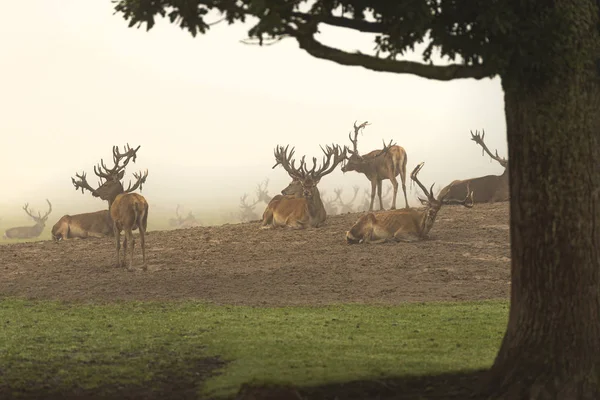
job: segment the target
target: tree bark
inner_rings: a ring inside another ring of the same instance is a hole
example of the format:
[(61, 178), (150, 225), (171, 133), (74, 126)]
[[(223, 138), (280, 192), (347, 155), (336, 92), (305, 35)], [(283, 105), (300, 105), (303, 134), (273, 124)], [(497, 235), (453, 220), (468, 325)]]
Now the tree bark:
[(571, 12), (580, 23), (568, 29), (570, 37), (561, 36), (561, 42), (550, 48), (557, 53), (548, 57), (552, 65), (542, 67), (553, 77), (535, 85), (525, 81), (522, 75), (503, 75), (509, 153), (512, 275), (511, 305), (507, 330), (495, 362), (491, 369), (487, 392), (493, 399), (600, 399), (600, 90), (597, 62), (600, 54), (597, 8), (593, 6), (594, 0), (568, 2), (555, 1), (562, 14)]

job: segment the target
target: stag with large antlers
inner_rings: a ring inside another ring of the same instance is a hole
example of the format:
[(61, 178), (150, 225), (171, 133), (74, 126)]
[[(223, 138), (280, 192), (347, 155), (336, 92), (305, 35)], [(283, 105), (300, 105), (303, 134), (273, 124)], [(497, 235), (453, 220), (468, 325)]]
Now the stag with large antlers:
[(381, 243), (391, 241), (402, 242), (416, 241), (426, 239), (434, 224), (437, 215), (442, 205), (459, 204), (469, 208), (473, 207), (473, 193), (467, 185), (466, 189), (467, 195), (463, 200), (449, 200), (442, 196), (435, 198), (432, 192), (433, 184), (429, 190), (418, 180), (417, 175), (423, 166), (423, 161), (413, 170), (411, 177), (426, 195), (426, 199), (418, 198), (425, 207), (421, 209), (408, 209), (388, 211), (376, 214), (372, 212), (360, 217), (346, 234), (346, 239), (349, 244), (366, 243)]
[(313, 157), (313, 167), (309, 170), (303, 156), (297, 169), (293, 158), (294, 148), (288, 153), (288, 147), (277, 146), (274, 153), (276, 161), (275, 167), (280, 164), (293, 180), (290, 186), (296, 181), (300, 183), (302, 190), (302, 197), (294, 197), (290, 195), (276, 196), (272, 199), (263, 214), (262, 229), (287, 226), (298, 229), (321, 226), (325, 222), (327, 215), (317, 185), (323, 177), (330, 173), (345, 159), (346, 149), (342, 149), (336, 145), (321, 148), (324, 154), (322, 163), (317, 169), (317, 158)]
[(508, 160), (499, 156), (497, 150), (494, 155), (488, 148), (484, 141), (485, 135), (485, 130), (480, 134), (477, 130), (474, 134), (471, 130), (471, 139), (482, 147), (482, 154), (487, 153), (491, 159), (496, 161), (504, 168), (504, 172), (500, 175), (490, 175), (464, 180), (456, 180), (452, 182), (440, 192), (449, 199), (459, 199), (468, 184), (474, 191), (473, 203), (484, 203), (503, 202), (508, 201), (510, 196), (509, 185), (509, 177)]
[(406, 190), (406, 172), (407, 156), (404, 148), (397, 145), (392, 145), (392, 141), (386, 145), (385, 142), (382, 150), (374, 150), (361, 156), (358, 151), (357, 143), (358, 139), (358, 135), (369, 123), (366, 121), (357, 126), (355, 120), (354, 127), (354, 139), (349, 133), (349, 138), (353, 146), (352, 150), (348, 149), (349, 158), (348, 156), (345, 163), (341, 168), (342, 172), (355, 171), (363, 174), (368, 178), (371, 183), (371, 199), (369, 211), (373, 210), (376, 188), (380, 205), (380, 210), (384, 210), (382, 196), (382, 181), (386, 179), (390, 180), (394, 188), (391, 210), (396, 209), (396, 203), (398, 188), (398, 182), (396, 178), (400, 173), (401, 182), (405, 200), (405, 208), (409, 208)]
[(23, 209), (27, 215), (35, 221), (35, 225), (29, 226), (14, 227), (6, 230), (3, 236), (6, 239), (26, 239), (39, 237), (43, 231), (48, 217), (52, 211), (52, 206), (49, 200), (45, 199), (49, 207), (48, 211), (42, 216), (40, 212), (35, 215), (34, 211), (29, 209), (29, 205), (28, 203), (24, 205)]
[[(120, 153), (118, 146), (113, 146), (113, 159), (114, 165), (111, 169), (107, 167), (102, 158), (99, 166), (94, 166), (94, 173), (101, 179), (97, 188), (93, 188), (88, 184), (85, 173), (77, 174), (72, 180), (76, 190), (80, 189), (84, 194), (84, 189), (89, 191), (92, 195), (108, 202), (110, 214), (113, 224), (113, 230), (116, 241), (117, 266), (127, 266), (126, 258), (128, 244), (131, 248), (129, 268), (133, 267), (133, 259), (134, 245), (133, 230), (139, 230), (143, 262), (143, 270), (147, 269), (145, 253), (145, 235), (147, 226), (148, 210), (148, 204), (144, 197), (137, 193), (132, 192), (138, 189), (142, 190), (149, 171), (134, 173), (136, 180), (132, 187), (131, 182), (126, 190), (121, 183), (125, 173), (125, 168), (131, 160), (135, 163), (137, 152), (141, 146), (134, 149), (127, 145), (124, 153)], [(123, 242), (123, 264), (120, 259), (120, 239), (121, 231), (124, 231), (125, 235)]]
[(114, 236), (113, 223), (108, 210), (99, 210), (101, 211), (71, 215), (66, 215), (62, 216), (52, 229), (52, 239), (57, 242), (62, 240), (69, 239), (96, 237), (96, 238)]
[(340, 206), (340, 214), (350, 213), (354, 212), (353, 204), (357, 197), (358, 193), (360, 189), (357, 185), (353, 187), (354, 193), (352, 198), (349, 202), (344, 202), (341, 197), (343, 189), (341, 188), (334, 189), (334, 193), (336, 194), (335, 202), (336, 200)]

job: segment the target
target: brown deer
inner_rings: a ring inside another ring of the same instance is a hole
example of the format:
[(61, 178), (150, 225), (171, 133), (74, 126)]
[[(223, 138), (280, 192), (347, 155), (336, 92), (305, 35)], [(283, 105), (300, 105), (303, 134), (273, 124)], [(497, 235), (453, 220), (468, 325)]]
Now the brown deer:
[[(101, 164), (94, 167), (94, 172), (100, 179), (99, 186), (95, 189), (88, 184), (85, 172), (76, 175), (77, 180), (71, 178), (76, 190), (80, 189), (84, 194), (84, 189), (89, 191), (92, 195), (108, 202), (110, 215), (113, 222), (113, 231), (116, 241), (117, 266), (127, 266), (126, 257), (128, 244), (131, 248), (129, 268), (133, 267), (133, 255), (135, 243), (132, 231), (138, 229), (140, 234), (140, 242), (142, 250), (143, 270), (147, 269), (145, 253), (145, 236), (147, 227), (148, 209), (148, 204), (144, 197), (137, 193), (131, 193), (139, 188), (141, 191), (148, 175), (148, 171), (135, 173), (136, 183), (132, 186), (130, 182), (126, 190), (121, 183), (125, 173), (125, 168), (131, 160), (135, 163), (137, 152), (141, 146), (133, 149), (127, 144), (124, 153), (120, 153), (118, 146), (113, 146), (113, 158), (114, 166), (109, 169), (101, 158)], [(123, 264), (120, 259), (120, 239), (121, 231), (124, 231), (125, 235), (123, 242)]]
[(317, 159), (313, 157), (313, 167), (308, 169), (305, 162), (305, 156), (302, 157), (299, 167), (295, 168), (295, 160), (293, 160), (294, 149), (293, 147), (288, 155), (288, 147), (278, 146), (275, 150), (276, 166), (281, 165), (293, 180), (289, 187), (295, 185), (295, 181), (299, 182), (302, 188), (302, 197), (295, 197), (291, 195), (276, 195), (267, 206), (263, 214), (262, 229), (285, 226), (297, 229), (303, 229), (309, 227), (319, 227), (325, 222), (327, 215), (317, 185), (324, 176), (330, 173), (346, 158), (346, 147), (342, 150), (338, 145), (328, 146), (322, 150), (325, 155), (322, 164), (317, 169)]
[(95, 237), (95, 238), (114, 236), (113, 223), (108, 210), (101, 210), (94, 212), (71, 215), (66, 215), (62, 216), (52, 229), (52, 239), (57, 242), (61, 240), (68, 239)]
[(358, 186), (353, 186), (354, 194), (352, 198), (349, 202), (344, 202), (341, 197), (343, 190), (344, 189), (340, 188), (334, 189), (334, 191), (336, 195), (335, 201), (339, 202), (340, 208), (340, 214), (343, 214), (350, 213), (354, 212), (353, 204), (357, 197), (358, 193), (360, 189)]
[(31, 226), (26, 226), (16, 227), (10, 228), (6, 230), (3, 236), (4, 239), (23, 239), (36, 238), (40, 236), (44, 229), (48, 217), (52, 211), (52, 206), (49, 200), (46, 199), (49, 207), (48, 211), (42, 216), (38, 211), (37, 217), (33, 211), (29, 209), (29, 203), (25, 204), (23, 208), (27, 215), (35, 221), (35, 225)]
[(474, 203), (484, 203), (503, 202), (508, 201), (510, 197), (509, 188), (509, 180), (508, 176), (509, 172), (508, 164), (508, 160), (499, 156), (497, 150), (493, 155), (484, 142), (485, 130), (481, 135), (477, 130), (475, 134), (471, 131), (471, 139), (482, 147), (482, 154), (487, 153), (491, 158), (499, 163), (504, 168), (504, 172), (500, 175), (489, 175), (481, 177), (464, 180), (456, 180), (452, 182), (440, 192), (448, 199), (458, 199), (466, 189), (467, 184), (474, 190)]
[(428, 199), (418, 198), (426, 208), (420, 209), (414, 209), (393, 210), (375, 214), (371, 212), (360, 217), (346, 234), (346, 239), (348, 244), (365, 243), (381, 243), (390, 241), (403, 242), (416, 241), (426, 239), (430, 230), (433, 226), (437, 215), (442, 205), (453, 204), (460, 204), (469, 208), (473, 207), (473, 192), (466, 186), (467, 197), (463, 200), (447, 200), (442, 196), (434, 197), (432, 193), (433, 184), (429, 191), (418, 179), (417, 175), (423, 166), (423, 161), (412, 172), (411, 179), (416, 182)]
[(384, 210), (382, 196), (382, 181), (386, 179), (390, 180), (394, 189), (391, 210), (396, 209), (396, 203), (398, 188), (398, 183), (396, 177), (400, 173), (401, 182), (405, 200), (405, 208), (409, 208), (406, 190), (406, 172), (407, 156), (404, 148), (394, 144), (390, 141), (389, 145), (384, 144), (383, 150), (374, 150), (361, 156), (358, 151), (357, 144), (358, 133), (370, 124), (366, 121), (357, 126), (355, 120), (354, 127), (354, 140), (349, 133), (349, 138), (353, 146), (353, 150), (348, 150), (349, 157), (341, 168), (342, 172), (355, 171), (363, 174), (368, 178), (371, 183), (371, 199), (369, 211), (373, 211), (376, 187), (380, 205), (380, 210)]

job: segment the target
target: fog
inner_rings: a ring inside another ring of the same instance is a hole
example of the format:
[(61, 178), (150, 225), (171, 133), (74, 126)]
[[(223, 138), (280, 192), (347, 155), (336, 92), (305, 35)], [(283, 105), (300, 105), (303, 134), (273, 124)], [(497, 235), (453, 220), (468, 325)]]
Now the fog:
[[(70, 179), (78, 172), (87, 172), (90, 185), (97, 183), (92, 167), (102, 159), (112, 162), (112, 145), (141, 145), (136, 162), (128, 165), (125, 186), (135, 170), (150, 170), (142, 192), (153, 209), (173, 210), (177, 202), (199, 215), (217, 210), (237, 212), (240, 197), (244, 192), (253, 198), (257, 183), (269, 177), (269, 195), (277, 194), (291, 180), (281, 167), (274, 168), (273, 148), (278, 144), (296, 146), (296, 154), (321, 157), (320, 145), (335, 143), (350, 145), (348, 134), (355, 120), (372, 122), (358, 139), (361, 154), (382, 147), (382, 139), (393, 140), (407, 150), (409, 173), (421, 160), (426, 163), (420, 175), (424, 183), (443, 186), (453, 180), (503, 172), (500, 165), (481, 155), (481, 148), (471, 141), (469, 131), (485, 129), (487, 146), (507, 157), (503, 94), (498, 79), (440, 82), (411, 76), (375, 72), (359, 67), (348, 67), (310, 57), (291, 39), (266, 48), (242, 44), (248, 26), (215, 25), (208, 34), (196, 38), (161, 19), (153, 30), (129, 28), (120, 15), (114, 15), (111, 1), (34, 0), (6, 3), (0, 18), (0, 110), (1, 153), (0, 162), (0, 217), (16, 214), (28, 221), (21, 208), (26, 201), (37, 209), (45, 210), (45, 197), (52, 201), (55, 211), (48, 222), (57, 220), (62, 214), (106, 209), (106, 203), (75, 190)], [(373, 35), (356, 34), (346, 29), (323, 29), (322, 41), (345, 49), (369, 52), (373, 49)], [(364, 175), (338, 170), (322, 179), (319, 188), (331, 194), (336, 187), (344, 188), (345, 197), (351, 196), (352, 186), (371, 187)], [(410, 54), (404, 58), (420, 61), (420, 55)], [(416, 187), (408, 196), (414, 205)], [(397, 206), (404, 205), (400, 192)]]

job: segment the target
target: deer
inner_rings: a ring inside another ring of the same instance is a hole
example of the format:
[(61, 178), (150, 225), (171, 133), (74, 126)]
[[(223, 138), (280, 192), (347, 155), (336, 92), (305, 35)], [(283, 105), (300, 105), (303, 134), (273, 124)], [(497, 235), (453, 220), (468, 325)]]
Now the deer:
[[(141, 145), (134, 149), (127, 144), (124, 153), (120, 152), (118, 146), (113, 146), (113, 168), (108, 168), (102, 158), (99, 165), (94, 166), (94, 173), (100, 180), (96, 189), (88, 184), (85, 172), (75, 174), (75, 178), (71, 178), (76, 190), (81, 189), (82, 193), (86, 190), (96, 197), (108, 202), (108, 208), (113, 224), (113, 232), (116, 242), (116, 255), (117, 267), (125, 267), (130, 270), (133, 268), (133, 256), (135, 244), (133, 230), (139, 230), (143, 264), (143, 270), (147, 270), (145, 250), (145, 239), (149, 207), (145, 198), (141, 195), (133, 192), (139, 188), (141, 192), (148, 175), (148, 169), (144, 173), (140, 172), (132, 174), (136, 180), (132, 187), (131, 180), (126, 190), (121, 182), (124, 176), (126, 167), (131, 160), (135, 163), (138, 151)], [(124, 230), (123, 249), (123, 263), (120, 258), (120, 235)], [(127, 265), (127, 246), (131, 246), (129, 267)]]
[(336, 195), (335, 201), (339, 202), (340, 208), (340, 214), (350, 213), (354, 212), (353, 206), (352, 205), (356, 199), (357, 196), (360, 189), (358, 186), (353, 186), (354, 194), (352, 198), (349, 202), (344, 202), (341, 197), (341, 196), (343, 189), (341, 188), (334, 189), (334, 191)]
[(52, 203), (46, 198), (49, 207), (47, 212), (42, 216), (39, 211), (36, 216), (33, 211), (29, 209), (29, 205), (27, 202), (24, 206), (23, 209), (27, 215), (35, 221), (35, 225), (29, 226), (14, 227), (6, 230), (3, 236), (4, 239), (27, 239), (39, 237), (45, 227), (46, 222), (52, 210)]
[(258, 184), (257, 187), (257, 196), (258, 202), (262, 201), (267, 204), (271, 201), (272, 197), (270, 196), (269, 196), (267, 187), (268, 187), (269, 180), (268, 178), (263, 181), (263, 182)]
[(346, 233), (346, 240), (348, 244), (368, 243), (373, 244), (389, 242), (413, 242), (427, 239), (430, 231), (434, 224), (438, 213), (443, 205), (458, 204), (468, 208), (473, 208), (473, 193), (467, 184), (466, 189), (466, 197), (462, 200), (450, 200), (441, 195), (436, 199), (432, 192), (433, 186), (428, 190), (419, 180), (417, 175), (425, 163), (421, 162), (411, 173), (411, 178), (421, 188), (427, 199), (418, 198), (425, 207), (420, 209), (407, 209), (386, 211), (375, 214), (371, 212), (360, 217), (354, 225)]
[(297, 169), (293, 157), (295, 147), (288, 153), (289, 146), (277, 146), (274, 152), (276, 163), (273, 168), (279, 165), (285, 170), (292, 179), (290, 186), (300, 183), (302, 190), (301, 198), (290, 195), (276, 195), (267, 206), (263, 214), (261, 229), (266, 229), (280, 227), (289, 227), (295, 229), (304, 229), (309, 227), (318, 228), (325, 222), (327, 214), (317, 186), (321, 179), (332, 172), (346, 157), (346, 150), (335, 144), (331, 146), (327, 145), (325, 150), (321, 146), (324, 156), (321, 164), (317, 169), (317, 159), (313, 156), (313, 167), (309, 170), (303, 156)]
[(349, 137), (353, 150), (348, 149), (349, 156), (341, 169), (343, 173), (350, 171), (355, 171), (363, 174), (368, 178), (371, 183), (371, 201), (369, 207), (369, 211), (373, 211), (376, 187), (380, 205), (380, 210), (384, 210), (382, 196), (382, 181), (386, 179), (390, 180), (394, 189), (391, 210), (396, 209), (396, 201), (398, 189), (398, 182), (396, 178), (400, 173), (401, 182), (405, 200), (405, 208), (409, 208), (406, 190), (406, 173), (407, 155), (404, 148), (395, 144), (393, 146), (391, 141), (386, 146), (385, 142), (382, 150), (374, 150), (361, 156), (358, 151), (357, 145), (358, 135), (366, 126), (371, 124), (366, 121), (357, 126), (355, 120), (354, 125), (354, 139), (350, 131)]
[(491, 160), (495, 160), (504, 168), (504, 172), (500, 175), (491, 175), (463, 180), (456, 180), (452, 182), (440, 191), (449, 199), (458, 199), (465, 190), (467, 184), (475, 191), (474, 203), (489, 203), (509, 201), (510, 196), (509, 185), (509, 175), (508, 160), (499, 156), (496, 150), (494, 155), (488, 148), (484, 141), (485, 135), (484, 129), (481, 135), (477, 130), (474, 134), (471, 130), (471, 139), (482, 147), (482, 154), (487, 153)]
[(169, 218), (169, 223), (172, 227), (179, 228), (184, 228), (200, 226), (201, 225), (191, 211), (189, 211), (187, 217), (183, 217), (178, 213), (181, 207), (178, 203), (175, 210), (176, 218)]
[(97, 238), (114, 236), (112, 219), (108, 210), (99, 210), (101, 211), (71, 215), (63, 215), (56, 223), (53, 227), (51, 232), (53, 241), (57, 242), (68, 239), (80, 239), (92, 237)]
[(256, 221), (260, 219), (259, 215), (254, 212), (254, 207), (261, 201), (256, 199), (252, 204), (248, 204), (246, 201), (248, 195), (245, 193), (240, 199), (240, 206), (241, 212), (240, 210), (239, 217), (242, 222), (247, 222)]

